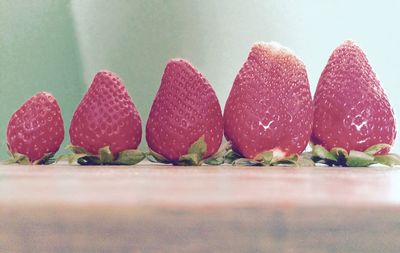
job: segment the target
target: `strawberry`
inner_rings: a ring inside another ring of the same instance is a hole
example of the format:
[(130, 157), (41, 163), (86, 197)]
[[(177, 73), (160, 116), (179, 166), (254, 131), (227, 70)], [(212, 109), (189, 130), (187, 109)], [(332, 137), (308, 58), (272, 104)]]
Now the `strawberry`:
[(12, 116), (8, 124), (7, 131), (7, 139), (9, 151), (12, 157), (9, 162), (14, 162), (24, 164), (47, 164), (53, 161), (51, 158), (58, 150), (64, 138), (64, 126), (60, 108), (56, 100), (52, 94), (45, 92), (39, 92), (32, 97), (19, 108)]
[[(363, 156), (362, 152), (373, 149), (372, 155), (384, 155), (388, 153), (395, 140), (396, 130), (394, 114), (387, 97), (368, 61), (363, 51), (352, 41), (346, 41), (334, 50), (329, 59), (327, 64), (320, 77), (314, 98), (314, 122), (311, 140), (314, 144), (319, 145), (317, 152), (334, 151), (340, 149), (345, 159), (336, 164), (331, 159), (330, 165), (346, 165), (349, 152)], [(367, 158), (371, 161), (372, 157)]]
[(221, 108), (215, 93), (211, 86), (204, 76), (193, 67), (188, 61), (181, 59), (172, 59), (166, 66), (159, 89), (152, 105), (146, 127), (146, 137), (148, 145), (156, 159), (162, 162), (186, 165), (197, 165), (201, 164), (202, 160), (211, 156), (216, 153), (222, 141), (223, 129), (223, 122)]
[[(82, 164), (132, 164), (145, 157), (138, 151), (134, 151), (140, 143), (142, 134), (141, 121), (139, 114), (121, 79), (115, 74), (109, 71), (101, 71), (96, 74), (90, 87), (74, 113), (69, 131), (72, 147), (70, 147), (74, 153), (87, 156), (79, 157), (78, 162)], [(121, 161), (122, 157), (128, 157), (131, 155), (137, 155), (133, 162)]]
[[(305, 148), (311, 135), (313, 114), (312, 101), (306, 69), (304, 63), (293, 54), (290, 50), (275, 43), (255, 43), (252, 48), (247, 60), (237, 75), (225, 106), (224, 121), (225, 137), (231, 142), (233, 150), (239, 155), (251, 160), (258, 165), (270, 165), (277, 161), (287, 158), (292, 161), (296, 160)], [(262, 160), (261, 164), (253, 160)]]

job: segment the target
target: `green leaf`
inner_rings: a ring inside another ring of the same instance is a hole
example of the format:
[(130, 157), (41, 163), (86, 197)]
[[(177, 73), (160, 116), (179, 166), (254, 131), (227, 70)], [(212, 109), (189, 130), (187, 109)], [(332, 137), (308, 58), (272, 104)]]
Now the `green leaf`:
[(188, 151), (188, 154), (197, 154), (201, 160), (204, 154), (206, 153), (207, 149), (207, 144), (206, 144), (204, 135), (202, 135), (198, 140), (191, 145)]
[(283, 160), (294, 161), (294, 162), (298, 161), (299, 157), (299, 155), (297, 154), (293, 154), (289, 156), (281, 159), (279, 160)]
[(150, 162), (158, 163), (169, 164), (172, 162), (166, 158), (160, 154), (159, 154), (154, 151), (150, 149), (148, 153), (147, 158)]
[(398, 165), (400, 165), (400, 157), (396, 154), (388, 154), (386, 155), (378, 155), (374, 157), (374, 162), (377, 163), (385, 165), (392, 167)]
[(315, 164), (312, 158), (313, 156), (311, 152), (304, 152), (304, 153), (299, 156), (298, 155), (297, 166), (300, 167), (314, 167), (315, 165)]
[(27, 156), (23, 154), (17, 153), (11, 153), (11, 158), (4, 162), (7, 164), (11, 164), (15, 163), (23, 165), (30, 165), (32, 164)]
[(299, 157), (297, 154), (295, 154), (282, 158), (276, 159), (276, 158), (272, 160), (271, 164), (269, 165), (276, 166), (283, 166), (281, 165), (290, 166), (297, 166), (297, 162)]
[(68, 144), (65, 148), (66, 150), (70, 150), (72, 152), (76, 154), (80, 154), (93, 155), (84, 148), (79, 146), (69, 145)]
[(286, 165), (298, 166), (297, 163), (298, 159), (299, 161), (299, 156), (297, 154), (293, 154), (293, 155), (276, 160), (271, 163), (271, 165), (275, 166)]
[(300, 156), (297, 162), (296, 161), (297, 166), (302, 167), (314, 167), (315, 165), (315, 164), (312, 159), (311, 159), (307, 157)]
[(297, 166), (297, 162), (295, 161), (282, 159), (282, 160), (277, 161), (269, 165), (274, 166), (284, 166), (282, 165), (289, 166)]
[(232, 163), (233, 166), (266, 166), (262, 162), (249, 159), (245, 158), (241, 158), (234, 160)]
[(188, 153), (190, 154), (182, 155), (179, 159), (179, 161), (175, 162), (174, 161), (174, 165), (188, 166), (197, 166), (201, 165), (201, 159), (198, 154), (194, 153)]
[(224, 160), (225, 163), (231, 164), (236, 160), (242, 158), (242, 156), (231, 149), (229, 150), (225, 153)]
[(323, 146), (319, 145), (314, 145), (312, 151), (313, 155), (320, 158), (321, 159), (326, 160), (337, 161), (335, 157), (326, 149)]
[(105, 146), (107, 147), (100, 148), (98, 152), (99, 152), (99, 157), (101, 161), (102, 164), (111, 164), (113, 162), (114, 158), (109, 146)]
[(180, 156), (179, 160), (177, 161), (173, 161), (174, 166), (175, 165), (190, 166), (197, 166), (202, 164), (203, 157), (207, 150), (207, 144), (206, 144), (204, 135), (191, 145), (189, 149), (187, 154)]
[(364, 153), (369, 154), (367, 155), (372, 155), (372, 156), (378, 153), (382, 150), (387, 148), (390, 149), (391, 147), (391, 145), (387, 144), (377, 144), (375, 145), (374, 145), (365, 150)]
[(75, 162), (77, 162), (77, 161), (79, 158), (87, 156), (86, 154), (79, 154), (71, 153), (73, 154), (69, 154), (61, 155), (57, 158), (55, 162), (57, 163), (61, 161), (68, 161), (69, 164), (71, 164)]
[(352, 150), (351, 150), (348, 157), (346, 165), (350, 167), (365, 167), (375, 163), (374, 161), (374, 157), (363, 152)]
[(348, 157), (348, 153), (345, 149), (336, 147), (334, 148), (332, 148), (330, 152), (333, 156), (337, 159), (342, 156), (344, 156), (346, 158)]
[(270, 165), (272, 162), (274, 157), (273, 156), (273, 152), (271, 149), (270, 151), (266, 151), (259, 154), (254, 158), (254, 160), (259, 161), (263, 164), (266, 165)]
[(229, 142), (228, 142), (224, 144), (223, 144), (217, 153), (216, 153), (207, 159), (203, 161), (205, 164), (212, 165), (219, 165), (223, 164), (225, 160), (225, 156), (230, 148), (231, 146)]
[(139, 150), (135, 150), (131, 149), (133, 150), (127, 150), (123, 151), (118, 154), (118, 158), (114, 161), (113, 160), (112, 164), (117, 165), (133, 165), (138, 163), (144, 159), (145, 159), (146, 156), (145, 153)]
[(203, 161), (205, 164), (210, 165), (220, 165), (224, 164), (224, 157), (213, 157), (209, 158)]
[(146, 154), (139, 150), (133, 150), (135, 149), (121, 151), (116, 158), (113, 155), (109, 146), (102, 147), (98, 151), (99, 155), (93, 155), (83, 148), (78, 146), (68, 145), (66, 149), (70, 150), (74, 153), (60, 156), (57, 161), (67, 160), (70, 164), (76, 161), (79, 165), (133, 165), (138, 163), (143, 160), (146, 156)]

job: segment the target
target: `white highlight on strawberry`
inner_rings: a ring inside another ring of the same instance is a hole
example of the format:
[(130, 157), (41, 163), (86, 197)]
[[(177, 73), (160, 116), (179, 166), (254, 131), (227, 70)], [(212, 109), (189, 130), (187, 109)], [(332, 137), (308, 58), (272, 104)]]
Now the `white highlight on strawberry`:
[(364, 139), (356, 142), (359, 144), (365, 143), (369, 138), (366, 138)]
[(266, 125), (264, 125), (260, 120), (259, 122), (259, 126), (262, 126), (264, 130), (265, 130), (269, 129), (271, 125), (274, 121), (273, 119), (272, 121), (271, 121)]
[(353, 122), (352, 121), (351, 125), (356, 127), (357, 131), (360, 131), (362, 127), (366, 126), (367, 125), (367, 121), (363, 121), (361, 124), (357, 124)]

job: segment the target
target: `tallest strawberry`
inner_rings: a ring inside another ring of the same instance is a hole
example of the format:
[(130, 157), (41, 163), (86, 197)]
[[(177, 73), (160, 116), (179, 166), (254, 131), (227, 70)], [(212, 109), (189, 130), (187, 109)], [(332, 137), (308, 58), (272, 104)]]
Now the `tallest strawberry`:
[(225, 106), (224, 119), (225, 136), (232, 144), (233, 150), (243, 157), (258, 161), (262, 160), (261, 164), (257, 162), (254, 164), (267, 165), (272, 165), (281, 160), (300, 155), (308, 143), (312, 128), (312, 100), (305, 66), (303, 62), (293, 54), (290, 50), (275, 43), (256, 43), (252, 48), (246, 61), (236, 77), (232, 88)]
[[(315, 109), (313, 131), (311, 140), (315, 145), (314, 152), (319, 160), (323, 160), (330, 165), (363, 166), (377, 162), (391, 165), (393, 159), (388, 160), (381, 156), (387, 154), (394, 142), (396, 134), (395, 120), (393, 111), (383, 90), (363, 51), (357, 45), (350, 41), (346, 41), (334, 50), (326, 66), (321, 75), (314, 98), (314, 105)], [(330, 155), (326, 151), (331, 151)]]

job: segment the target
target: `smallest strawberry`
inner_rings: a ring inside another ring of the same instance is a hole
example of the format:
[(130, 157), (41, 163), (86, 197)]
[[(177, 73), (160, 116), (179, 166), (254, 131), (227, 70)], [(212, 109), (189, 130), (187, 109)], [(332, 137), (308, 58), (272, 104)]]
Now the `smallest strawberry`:
[(46, 92), (39, 92), (22, 105), (12, 116), (8, 124), (7, 131), (7, 142), (9, 153), (11, 157), (7, 162), (9, 163), (30, 164), (49, 164), (54, 162), (53, 156), (58, 150), (64, 138), (64, 126), (60, 108), (54, 96)]

